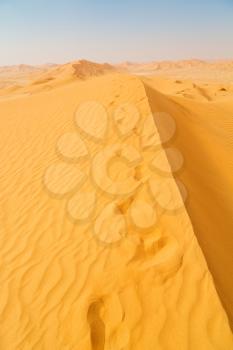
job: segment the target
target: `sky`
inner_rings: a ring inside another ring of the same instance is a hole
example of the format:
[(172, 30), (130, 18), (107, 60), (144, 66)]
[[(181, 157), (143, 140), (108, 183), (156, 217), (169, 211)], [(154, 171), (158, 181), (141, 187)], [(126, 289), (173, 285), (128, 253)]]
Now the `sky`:
[(125, 61), (133, 61), (172, 60), (198, 58), (203, 59), (228, 59), (233, 58), (233, 0), (137, 0), (25, 0), (0, 0), (0, 65), (27, 64), (60, 63), (81, 59), (86, 59), (98, 62), (106, 62), (115, 63)]

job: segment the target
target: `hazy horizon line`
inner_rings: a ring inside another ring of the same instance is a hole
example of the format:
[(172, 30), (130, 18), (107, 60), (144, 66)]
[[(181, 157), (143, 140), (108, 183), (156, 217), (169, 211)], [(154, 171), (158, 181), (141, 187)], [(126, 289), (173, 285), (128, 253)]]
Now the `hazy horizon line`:
[(191, 57), (193, 58), (169, 59), (170, 58), (162, 59), (150, 59), (144, 61), (136, 60), (127, 60), (127, 59), (119, 61), (114, 62), (110, 60), (111, 61), (103, 60), (95, 60), (87, 58), (82, 58), (72, 59), (58, 62), (49, 62), (37, 63), (23, 62), (12, 64), (0, 64), (0, 67), (27, 66), (32, 66), (32, 67), (48, 65), (63, 65), (68, 64), (74, 62), (85, 61), (93, 63), (102, 64), (109, 64), (114, 66), (126, 63), (133, 64), (147, 64), (151, 63), (172, 62), (193, 61), (211, 62), (226, 61), (233, 61), (233, 57), (229, 58), (223, 58), (225, 57), (217, 58), (209, 58)]

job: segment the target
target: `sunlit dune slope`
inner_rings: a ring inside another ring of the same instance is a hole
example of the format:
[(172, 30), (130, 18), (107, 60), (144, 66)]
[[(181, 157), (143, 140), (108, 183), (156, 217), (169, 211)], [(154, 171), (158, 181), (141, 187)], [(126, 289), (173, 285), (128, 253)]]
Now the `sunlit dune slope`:
[(233, 86), (228, 84), (194, 84), (189, 81), (179, 81), (154, 78), (144, 78), (145, 88), (152, 112), (165, 111), (171, 114), (175, 120), (177, 128), (176, 133), (171, 142), (182, 151), (184, 158), (184, 165), (179, 175), (188, 190), (188, 199), (186, 203), (186, 207), (194, 228), (195, 233), (206, 258), (208, 265), (216, 283), (216, 287), (232, 324), (233, 324), (233, 280), (230, 276), (233, 276), (233, 238), (232, 234), (233, 226), (233, 194), (233, 163), (232, 159), (233, 139)]
[[(151, 113), (151, 96), (139, 78), (114, 73), (84, 81), (75, 80), (70, 84), (64, 84), (50, 90), (21, 96), (17, 95), (0, 101), (0, 161), (2, 165), (0, 172), (0, 216), (1, 290), (0, 303), (1, 327), (0, 348), (6, 350), (48, 350), (52, 349), (77, 350), (148, 350), (160, 349), (199, 350), (231, 350), (233, 343), (227, 317), (218, 296), (210, 273), (198, 244), (182, 198), (176, 185)], [(187, 172), (190, 161), (176, 178), (183, 179), (189, 193), (189, 206), (192, 199), (197, 200), (193, 210), (198, 210), (199, 220), (190, 212), (199, 238), (203, 231), (210, 247), (206, 253), (216, 246), (214, 262), (225, 267), (229, 272), (227, 253), (223, 257), (219, 232), (224, 240), (228, 239), (227, 232), (223, 229), (227, 224), (230, 200), (225, 190), (223, 199), (220, 189), (224, 185), (230, 190), (232, 183), (229, 174), (218, 172), (219, 163), (215, 166), (213, 175), (202, 175), (205, 169), (209, 170), (214, 162), (206, 156), (200, 167), (192, 166), (200, 187), (194, 182), (191, 189)], [(189, 154), (195, 165), (199, 164), (202, 152), (212, 154), (212, 146), (207, 134), (199, 132), (194, 137), (200, 137), (200, 142), (196, 145), (187, 126), (186, 137), (195, 147), (196, 156)], [(228, 166), (228, 159), (220, 143), (215, 153), (225, 170)], [(177, 102), (178, 115), (170, 108), (176, 123), (180, 126), (177, 118), (188, 106), (183, 107)], [(172, 101), (165, 104), (160, 98), (162, 111), (173, 105)], [(213, 184), (217, 186), (211, 200), (208, 187)], [(171, 116), (167, 116), (172, 133), (175, 123)], [(180, 141), (180, 148), (187, 159), (186, 146)], [(198, 124), (191, 113), (192, 120), (198, 129)], [(213, 122), (210, 127), (213, 133), (216, 127)], [(203, 143), (200, 152), (197, 145)], [(218, 229), (213, 225), (218, 222)]]

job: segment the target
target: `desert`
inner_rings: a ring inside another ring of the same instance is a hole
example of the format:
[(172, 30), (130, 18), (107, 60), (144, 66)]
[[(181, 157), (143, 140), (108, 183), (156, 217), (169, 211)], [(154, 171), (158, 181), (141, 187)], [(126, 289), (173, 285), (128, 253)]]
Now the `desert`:
[(166, 350), (229, 350), (233, 348), (232, 326), (233, 322), (233, 263), (232, 259), (233, 175), (232, 151), (233, 143), (233, 61), (213, 61), (192, 60), (110, 64), (80, 60), (66, 63), (35, 66), (10, 66), (0, 68), (0, 167), (1, 295), (0, 299), (1, 331), (0, 348), (4, 350)]

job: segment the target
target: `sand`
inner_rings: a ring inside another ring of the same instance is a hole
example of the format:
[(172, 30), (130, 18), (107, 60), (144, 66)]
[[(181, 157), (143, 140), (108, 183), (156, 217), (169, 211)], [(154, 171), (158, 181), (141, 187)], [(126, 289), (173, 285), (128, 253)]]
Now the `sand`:
[(195, 60), (171, 61), (167, 61), (143, 63), (139, 63), (125, 62), (118, 65), (117, 64), (117, 68), (125, 72), (136, 75), (145, 76), (151, 75), (156, 76), (172, 78), (173, 80), (178, 79), (185, 80), (189, 79), (193, 82), (204, 82), (225, 83), (233, 83), (233, 60), (205, 61), (194, 59)]
[(173, 116), (176, 122), (177, 130), (172, 142), (181, 151), (184, 158), (184, 165), (179, 175), (189, 192), (189, 197), (185, 204), (192, 222), (196, 235), (207, 260), (208, 265), (213, 276), (221, 299), (228, 313), (231, 324), (233, 325), (233, 280), (229, 276), (233, 276), (233, 259), (232, 255), (233, 247), (232, 229), (233, 203), (232, 193), (233, 189), (233, 182), (232, 178), (233, 170), (232, 152), (233, 140), (233, 84), (193, 83), (188, 80), (178, 82), (170, 79), (152, 78), (145, 78), (144, 81), (152, 112), (166, 111)]
[(0, 67), (0, 89), (6, 88), (9, 87), (20, 87), (28, 84), (32, 81), (41, 76), (41, 74), (45, 74), (47, 72), (52, 68), (56, 66), (57, 65), (52, 64), (48, 64), (37, 66), (33, 66), (22, 64), (21, 65), (11, 66), (6, 66)]
[[(38, 85), (33, 81), (28, 85), (11, 90), (7, 89), (0, 90), (0, 116), (1, 120), (0, 161), (3, 166), (0, 173), (1, 291), (0, 305), (1, 323), (0, 348), (6, 350), (58, 349), (63, 350), (139, 350), (169, 349), (190, 350), (229, 349), (233, 347), (232, 335), (225, 309), (230, 301), (230, 289), (229, 266), (225, 265), (230, 257), (224, 243), (228, 238), (231, 179), (227, 170), (230, 166), (231, 94), (219, 97), (219, 101), (196, 101), (196, 89), (194, 99), (175, 95), (172, 85), (181, 83), (163, 81), (172, 92), (169, 96), (157, 91), (160, 84), (153, 78), (142, 78), (99, 66), (96, 78), (93, 73), (97, 66), (92, 67), (89, 79), (85, 62), (85, 78), (70, 74), (70, 65), (67, 75), (53, 70), (53, 84), (46, 81)], [(191, 128), (185, 124), (179, 142), (175, 136), (183, 119), (178, 116), (189, 108)], [(210, 169), (216, 155), (223, 163)], [(215, 192), (210, 189), (210, 176), (215, 187)], [(226, 116), (219, 119), (218, 111), (224, 111)], [(197, 183), (206, 181), (205, 191)], [(215, 149), (211, 143), (212, 136), (217, 141)], [(216, 292), (218, 274), (222, 276)], [(221, 289), (226, 297), (220, 299)], [(206, 156), (202, 160), (200, 151)]]

